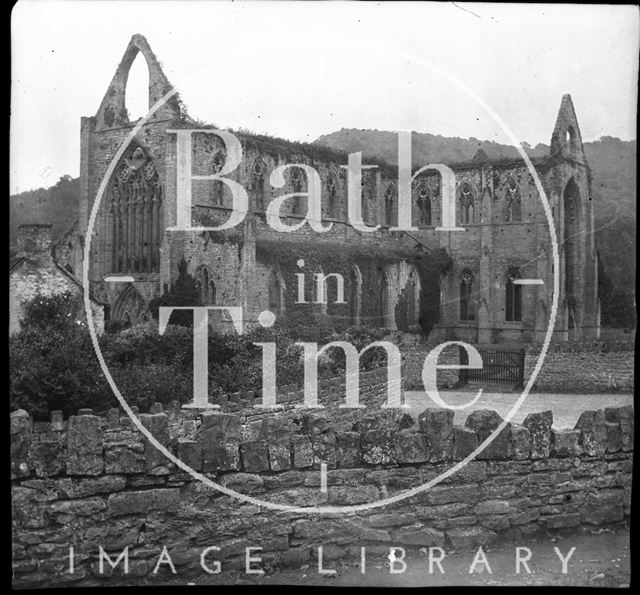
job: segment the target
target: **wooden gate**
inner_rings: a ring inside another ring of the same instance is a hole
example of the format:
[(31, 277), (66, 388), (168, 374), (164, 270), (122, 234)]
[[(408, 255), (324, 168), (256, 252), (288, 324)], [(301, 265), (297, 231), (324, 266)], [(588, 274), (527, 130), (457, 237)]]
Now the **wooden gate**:
[[(483, 365), (482, 369), (459, 369), (459, 385), (464, 386), (472, 382), (477, 382), (489, 384), (509, 384), (518, 390), (522, 390), (524, 386), (525, 349), (512, 349), (485, 347), (476, 348), (482, 359)], [(460, 346), (460, 365), (468, 364), (468, 355), (466, 349)]]

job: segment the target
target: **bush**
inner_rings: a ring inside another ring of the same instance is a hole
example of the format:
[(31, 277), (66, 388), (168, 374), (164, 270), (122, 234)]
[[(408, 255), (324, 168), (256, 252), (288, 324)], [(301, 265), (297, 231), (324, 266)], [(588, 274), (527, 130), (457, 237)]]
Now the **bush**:
[[(10, 407), (25, 409), (37, 419), (47, 419), (50, 411), (60, 409), (67, 416), (86, 406), (100, 413), (118, 404), (101, 370), (87, 329), (79, 312), (81, 305), (78, 297), (69, 294), (50, 298), (38, 297), (25, 307), (26, 314), (20, 332), (10, 339)], [(262, 387), (262, 347), (253, 343), (270, 342), (276, 343), (276, 379), (278, 387), (299, 382), (303, 377), (303, 351), (296, 341), (316, 342), (320, 345), (332, 341), (349, 341), (359, 350), (386, 334), (381, 329), (351, 328), (337, 335), (321, 314), (312, 319), (294, 318), (286, 324), (276, 323), (273, 328), (258, 327), (242, 335), (212, 334), (209, 338), (209, 389), (212, 394), (219, 392), (229, 393), (247, 390), (259, 391)], [(157, 325), (152, 322), (116, 334), (108, 333), (99, 338), (102, 354), (112, 376), (122, 395), (129, 404), (145, 412), (154, 401), (166, 404), (174, 400), (185, 403), (193, 399), (193, 338), (191, 329), (170, 324), (163, 335), (158, 334)], [(342, 349), (330, 349), (318, 362), (319, 377), (324, 378), (344, 373), (345, 359)], [(386, 352), (380, 348), (367, 350), (361, 360), (361, 370), (368, 370), (386, 364)]]

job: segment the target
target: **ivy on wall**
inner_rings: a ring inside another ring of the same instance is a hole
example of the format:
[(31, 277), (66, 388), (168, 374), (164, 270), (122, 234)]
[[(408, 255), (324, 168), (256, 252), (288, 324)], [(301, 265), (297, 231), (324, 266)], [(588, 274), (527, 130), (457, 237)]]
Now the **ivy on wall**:
[[(421, 331), (428, 335), (437, 320), (440, 294), (440, 278), (450, 270), (452, 263), (450, 256), (442, 249), (427, 253), (401, 249), (384, 249), (373, 246), (363, 247), (313, 242), (306, 243), (282, 241), (258, 240), (256, 244), (256, 260), (268, 266), (278, 266), (284, 278), (285, 286), (285, 310), (287, 318), (294, 316), (304, 318), (304, 313), (317, 313), (321, 306), (317, 304), (296, 304), (298, 293), (298, 279), (295, 273), (304, 273), (305, 298), (310, 303), (315, 297), (315, 273), (322, 272), (326, 275), (337, 272), (344, 278), (345, 304), (336, 303), (337, 292), (335, 280), (328, 280), (328, 302), (326, 312), (336, 330), (343, 330), (351, 325), (350, 319), (351, 271), (355, 263), (362, 274), (362, 286), (360, 302), (360, 321), (363, 326), (381, 327), (381, 284), (385, 266), (398, 264), (403, 261), (414, 266), (419, 275), (421, 287), (418, 316)], [(406, 315), (406, 296), (402, 295), (396, 307), (396, 318), (399, 328), (406, 325), (401, 318)], [(304, 268), (298, 266), (298, 260), (304, 260)]]

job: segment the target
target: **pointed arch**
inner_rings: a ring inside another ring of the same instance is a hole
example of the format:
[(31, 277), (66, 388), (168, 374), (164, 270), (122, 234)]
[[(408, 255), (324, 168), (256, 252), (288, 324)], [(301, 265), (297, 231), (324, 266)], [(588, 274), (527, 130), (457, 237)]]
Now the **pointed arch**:
[[(215, 174), (220, 172), (224, 166), (227, 157), (226, 152), (222, 147), (221, 149), (216, 150), (211, 158), (210, 167), (211, 173)], [(223, 204), (223, 195), (224, 183), (218, 180), (214, 180), (211, 184), (212, 192), (212, 198), (213, 204), (219, 206)]]
[[(290, 184), (292, 193), (301, 193), (306, 191), (306, 186), (307, 186), (305, 174), (303, 170), (297, 167), (290, 168)], [(292, 199), (292, 205), (291, 210), (293, 215), (304, 215), (306, 199), (302, 197), (298, 196)]]
[(351, 268), (350, 272), (349, 287), (349, 324), (358, 328), (361, 324), (361, 310), (362, 288), (362, 275), (359, 267), (355, 263)]
[(153, 273), (159, 271), (159, 255), (162, 232), (162, 212), (164, 196), (163, 185), (153, 160), (146, 149), (140, 145), (134, 144), (127, 150), (116, 168), (107, 193), (111, 222), (112, 245), (111, 270), (116, 273)]
[[(107, 90), (96, 115), (97, 128), (111, 128), (129, 124), (129, 120), (126, 107), (126, 94), (129, 75), (132, 65), (138, 54), (142, 55), (146, 63), (148, 74), (148, 109), (159, 101), (173, 87), (166, 77), (156, 57), (143, 35), (135, 34), (131, 38), (118, 67)], [(173, 96), (160, 107), (153, 115), (153, 119), (171, 119), (179, 115), (181, 110), (177, 97)]]
[(380, 271), (379, 292), (379, 301), (378, 326), (384, 328), (392, 328), (393, 326), (394, 314), (392, 309), (391, 290), (391, 281), (390, 274), (386, 267)]
[(262, 210), (266, 209), (268, 205), (266, 183), (267, 177), (267, 168), (265, 163), (261, 156), (258, 156), (255, 160), (251, 169), (250, 187), (254, 196), (254, 202), (255, 208)]
[(459, 299), (459, 306), (460, 304), (459, 316), (461, 321), (474, 321), (476, 317), (475, 288), (474, 286), (475, 282), (474, 276), (470, 269), (466, 268), (460, 272)]
[(503, 193), (503, 216), (505, 222), (517, 222), (521, 221), (522, 204), (520, 187), (513, 176), (509, 176), (505, 183), (505, 187)]
[(129, 283), (119, 292), (110, 311), (111, 318), (124, 323), (129, 326), (134, 326), (148, 319), (149, 315), (147, 305), (142, 297), (133, 284)]
[(286, 287), (283, 275), (279, 267), (275, 266), (270, 271), (268, 279), (268, 308), (275, 314), (284, 314), (285, 310), (285, 295)]
[(432, 226), (432, 202), (434, 193), (427, 180), (425, 177), (418, 179), (413, 188), (413, 195), (414, 203), (417, 207), (418, 219), (418, 226)]
[(563, 194), (563, 217), (564, 223), (563, 227), (564, 237), (563, 248), (565, 269), (565, 296), (572, 306), (578, 301), (578, 281), (580, 262), (580, 247), (582, 211), (581, 198), (579, 188), (573, 177), (571, 177), (565, 187)]
[(400, 285), (401, 291), (395, 310), (395, 319), (397, 328), (405, 331), (419, 324), (421, 286), (420, 279), (417, 269), (412, 265), (401, 267)]
[(397, 224), (397, 189), (395, 183), (391, 182), (386, 187), (384, 198), (384, 224), (390, 227)]
[(201, 265), (196, 271), (195, 280), (196, 278), (196, 286), (199, 290), (200, 294), (200, 301), (202, 305), (212, 305), (216, 304), (217, 295), (216, 294), (217, 289), (213, 277), (213, 275), (209, 267), (205, 265)]
[(458, 220), (461, 225), (469, 224), (473, 224), (476, 222), (477, 200), (477, 191), (474, 185), (468, 181), (464, 181), (459, 185), (457, 193), (458, 215)]
[(327, 206), (326, 210), (328, 218), (338, 218), (338, 202), (340, 186), (339, 181), (335, 173), (331, 172), (328, 177), (326, 182), (327, 200)]

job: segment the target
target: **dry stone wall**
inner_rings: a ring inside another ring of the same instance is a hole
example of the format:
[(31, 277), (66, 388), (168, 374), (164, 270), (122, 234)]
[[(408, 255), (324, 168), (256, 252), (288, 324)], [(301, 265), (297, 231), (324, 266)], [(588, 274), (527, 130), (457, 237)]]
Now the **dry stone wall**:
[[(100, 418), (87, 409), (65, 420), (55, 411), (49, 423), (33, 423), (24, 410), (11, 413), (14, 586), (19, 587), (95, 584), (122, 584), (140, 580), (159, 583), (174, 575), (169, 563), (157, 564), (165, 547), (177, 575), (186, 581), (202, 575), (219, 561), (221, 569), (245, 570), (247, 552), (262, 559), (253, 568), (316, 564), (321, 546), (324, 566), (336, 559), (359, 558), (361, 546), (371, 555), (389, 553), (389, 547), (472, 549), (502, 537), (524, 539), (540, 530), (572, 530), (620, 522), (629, 516), (633, 441), (633, 409), (626, 407), (583, 412), (574, 430), (553, 430), (551, 411), (528, 415), (522, 425), (509, 424), (480, 455), (438, 485), (393, 504), (352, 513), (320, 515), (310, 508), (318, 505), (345, 506), (375, 502), (431, 480), (471, 453), (502, 421), (496, 412), (483, 410), (470, 413), (464, 427), (453, 425), (453, 411), (426, 409), (416, 421), (398, 409), (288, 409), (256, 418), (240, 406), (233, 414), (155, 407), (138, 417), (156, 439), (194, 469), (229, 489), (270, 502), (311, 509), (307, 511), (276, 511), (226, 495), (195, 480), (164, 457), (117, 408)], [(326, 492), (321, 485), (320, 463), (326, 463)], [(73, 574), (69, 569), (69, 547), (73, 547)], [(115, 562), (122, 555), (114, 570), (104, 556)]]

